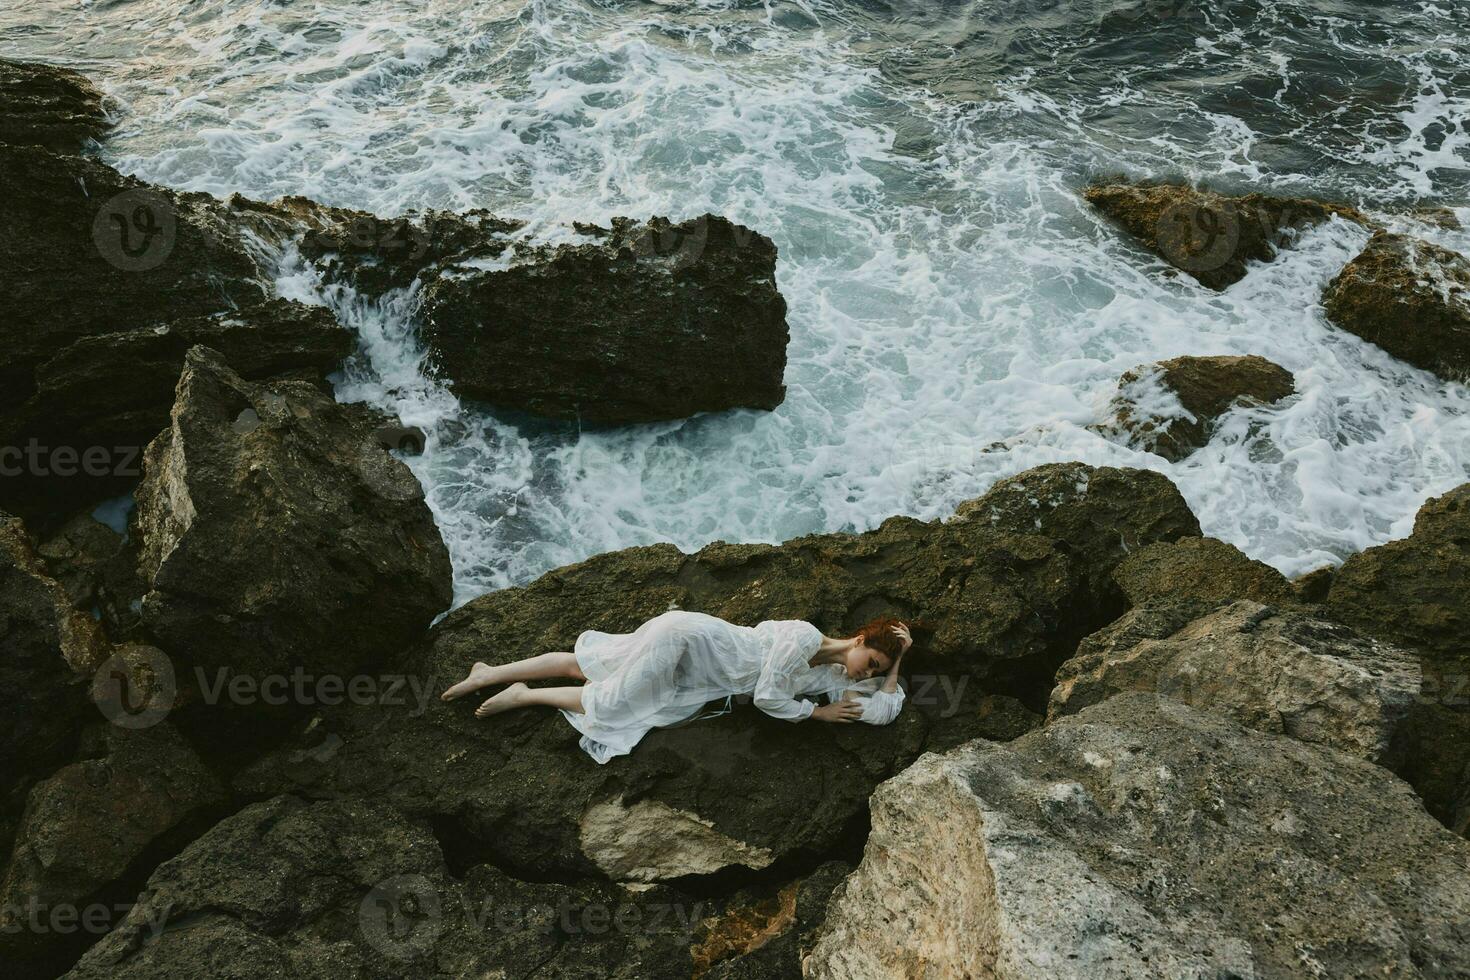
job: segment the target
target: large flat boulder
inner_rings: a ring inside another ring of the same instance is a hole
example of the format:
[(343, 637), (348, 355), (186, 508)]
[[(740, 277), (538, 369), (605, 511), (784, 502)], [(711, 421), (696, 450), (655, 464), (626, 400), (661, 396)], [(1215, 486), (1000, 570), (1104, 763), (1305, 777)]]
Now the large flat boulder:
[[(666, 544), (607, 554), (547, 574), (528, 586), (490, 593), (450, 614), (391, 668), (427, 694), (421, 704), (405, 692), (402, 705), (351, 705), (321, 712), (299, 738), (247, 770), (236, 784), (246, 794), (298, 793), (318, 797), (371, 794), (417, 814), (447, 818), (494, 863), (538, 877), (601, 874), (620, 880), (647, 881), (754, 871), (833, 852), (859, 834), (871, 788), (909, 763), (929, 743), (953, 745), (957, 734), (1014, 736), (1034, 724), (1022, 704), (994, 699), (1005, 693), (1041, 708), (1057, 665), (1111, 614), (1094, 606), (1083, 554), (1068, 556), (1056, 539), (1001, 530), (976, 519), (931, 523), (896, 517), (870, 533), (808, 536), (780, 546), (713, 544), (690, 556)], [(485, 722), (473, 719), (473, 703), (440, 703), (433, 694), (462, 676), (474, 661), (506, 662), (552, 650), (570, 650), (583, 629), (626, 632), (669, 608), (699, 610), (745, 625), (768, 619), (804, 619), (835, 636), (885, 612), (931, 622), (935, 631), (912, 657), (908, 707), (890, 727), (792, 724), (769, 718), (747, 703), (725, 717), (651, 733), (632, 754), (599, 767), (578, 748), (578, 734), (554, 711), (535, 709)], [(1095, 506), (1111, 514), (1110, 534), (1138, 541), (1175, 526), (1144, 505), (1135, 524), (1116, 497), (1100, 495)], [(1075, 498), (1065, 506), (1073, 527), (1090, 527), (1087, 502)]]
[(213, 680), (220, 671), (263, 678), (302, 669), (315, 674), (350, 674), (411, 643), (452, 600), (449, 558), (415, 476), (380, 444), (364, 414), (337, 403), (308, 382), (251, 383), (240, 378), (217, 352), (197, 346), (187, 354), (168, 428), (147, 448), (131, 533), (137, 544), (138, 575), (147, 588), (140, 603), (144, 629), (175, 661), (180, 674), (197, 668)]
[(1273, 978), (1399, 976), (1454, 978), (1470, 973), (1470, 845), (1432, 821), (1404, 782), (1379, 767), (1331, 749), (1256, 731), (1157, 694), (1124, 694), (1009, 743), (976, 741), (944, 755), (930, 754), (878, 790), (872, 801), (873, 826), (862, 862), (835, 895), (803, 975), (813, 979), (862, 976), (966, 976), (1040, 980), (1207, 977)]
[(1329, 319), (1336, 325), (1380, 347), (1397, 358), (1452, 380), (1470, 380), (1470, 258), (1422, 240), (1379, 230), (1363, 250), (1325, 288), (1322, 300)]
[(226, 819), (154, 872), (124, 921), (94, 946), (66, 976), (74, 980), (194, 977), (203, 980), (256, 977), (391, 979), (412, 976), (613, 978), (618, 980), (691, 975), (690, 938), (708, 902), (662, 887), (634, 894), (604, 883), (537, 883), (516, 880), (487, 865), (464, 865), (462, 856), (445, 849), (429, 826), (380, 803), (354, 800), (308, 804), (283, 796), (251, 806)]
[(1120, 377), (1119, 390), (1111, 405), (1112, 419), (1103, 428), (1122, 435), (1129, 444), (1177, 462), (1207, 444), (1218, 421), (1237, 404), (1269, 405), (1295, 393), (1292, 373), (1264, 358), (1252, 356), (1179, 357), (1136, 368)]
[(100, 139), (110, 126), (102, 94), (82, 75), (70, 69), (0, 58), (0, 144), (40, 146), (58, 152), (77, 153), (90, 142)]
[(1158, 692), (1202, 709), (1219, 712), (1241, 724), (1267, 733), (1288, 735), (1378, 763), (1388, 760), (1396, 731), (1419, 695), (1422, 677), (1416, 656), (1319, 617), (1242, 600), (1186, 625), (1164, 637), (1135, 640), (1134, 613), (1083, 641), (1076, 656), (1060, 668), (1049, 706), (1049, 721), (1072, 714), (1126, 691)]
[(1249, 261), (1270, 262), (1295, 231), (1338, 217), (1363, 224), (1367, 220), (1358, 210), (1344, 205), (1254, 193), (1237, 197), (1180, 184), (1116, 182), (1094, 184), (1085, 190), (1084, 199), (1137, 238), (1141, 245), (1209, 288), (1221, 290), (1245, 277)]
[(462, 396), (546, 416), (602, 424), (648, 422), (740, 407), (772, 410), (783, 400), (787, 342), (786, 306), (775, 281), (776, 248), (768, 238), (718, 216), (706, 215), (685, 221), (616, 219), (610, 229), (578, 225), (578, 241), (537, 249), (530, 255), (496, 255), (476, 268), (474, 256), (429, 273), (422, 291), (422, 333), (438, 369)]

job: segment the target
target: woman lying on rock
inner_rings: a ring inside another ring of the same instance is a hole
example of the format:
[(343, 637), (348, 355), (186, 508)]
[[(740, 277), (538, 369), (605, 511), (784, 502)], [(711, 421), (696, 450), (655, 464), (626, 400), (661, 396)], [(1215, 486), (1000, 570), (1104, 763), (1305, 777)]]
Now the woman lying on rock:
[[(629, 752), (649, 730), (693, 720), (707, 702), (725, 698), (725, 706), (704, 718), (728, 712), (731, 697), (751, 694), (758, 709), (789, 722), (813, 718), (825, 722), (887, 724), (897, 717), (905, 696), (898, 684), (898, 666), (913, 640), (908, 627), (892, 618), (874, 619), (853, 636), (834, 640), (804, 621), (765, 621), (754, 627), (737, 626), (701, 612), (671, 611), (651, 619), (629, 635), (587, 630), (577, 638), (574, 653), (552, 652), (498, 667), (476, 662), (466, 679), (442, 693), (445, 701), (494, 685), (511, 684), (475, 710), (481, 718), (513, 709), (537, 705), (556, 707), (583, 736), (580, 744), (599, 764)], [(565, 676), (586, 682), (582, 685), (530, 689), (524, 681)], [(829, 702), (819, 707), (805, 698), (826, 696)]]

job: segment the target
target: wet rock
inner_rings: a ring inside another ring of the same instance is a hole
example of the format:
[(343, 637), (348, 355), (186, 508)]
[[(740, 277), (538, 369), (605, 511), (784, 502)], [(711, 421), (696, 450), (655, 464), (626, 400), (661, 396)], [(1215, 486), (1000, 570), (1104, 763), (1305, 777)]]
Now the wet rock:
[(140, 604), (144, 628), (177, 663), (180, 673), (196, 668), (213, 677), (221, 670), (262, 679), (303, 669), (314, 675), (348, 675), (411, 643), (451, 600), (451, 573), (447, 554), (415, 476), (379, 445), (374, 430), (358, 414), (302, 382), (250, 383), (231, 370), (218, 352), (197, 346), (188, 352), (168, 427), (148, 448), (131, 531), (138, 544), (138, 572), (149, 587)]
[(32, 789), (0, 890), (0, 950), (13, 966), (53, 975), (69, 966), (96, 934), (85, 929), (63, 931), (35, 926), (49, 921), (54, 911), (99, 906), (111, 912), (113, 901), (130, 899), (152, 863), (204, 830), (224, 798), (224, 790), (184, 740), (163, 724), (136, 730), (107, 725), (107, 754), (69, 764)]
[(1213, 538), (1199, 537), (1151, 544), (1137, 550), (1121, 562), (1112, 576), (1131, 606), (1184, 602), (1218, 604), (1241, 598), (1276, 604), (1294, 602), (1296, 595), (1290, 582), (1274, 568), (1249, 558), (1234, 546)]
[(249, 807), (228, 818), (156, 870), (124, 922), (89, 951), (67, 977), (128, 980), (185, 976), (205, 978), (284, 976), (306, 978), (431, 976), (532, 976), (628, 979), (691, 975), (690, 939), (706, 903), (662, 887), (634, 895), (601, 883), (562, 884), (521, 882), (485, 865), (450, 871), (456, 855), (445, 851), (429, 827), (379, 803), (350, 800), (309, 805), (284, 796)]
[(82, 75), (73, 70), (0, 58), (0, 144), (41, 146), (59, 153), (77, 153), (90, 142), (100, 139), (111, 125), (104, 108), (102, 94)]
[(707, 215), (676, 224), (660, 217), (643, 222), (617, 218), (610, 229), (583, 227), (580, 242), (545, 247), (528, 256), (493, 256), (481, 265), (453, 265), (427, 273), (422, 295), (422, 333), (439, 369), (461, 396), (545, 416), (605, 425), (672, 419), (738, 407), (772, 409), (781, 403), (788, 334), (785, 303), (775, 282), (776, 247), (767, 237), (717, 216)]
[(1244, 599), (1185, 626), (1168, 636), (1125, 646), (1116, 639), (1135, 627), (1116, 624), (1080, 644), (1078, 655), (1060, 668), (1049, 706), (1048, 720), (1071, 714), (1125, 691), (1157, 692), (1203, 709), (1219, 712), (1250, 728), (1321, 744), (1379, 764), (1386, 760), (1396, 730), (1420, 693), (1421, 673), (1415, 656), (1337, 624), (1298, 612), (1276, 610)]
[(308, 226), (300, 244), (302, 254), (318, 266), (327, 282), (346, 282), (366, 293), (382, 294), (390, 290), (409, 287), (427, 269), (440, 269), (477, 258), (499, 258), (504, 252), (513, 250), (511, 236), (523, 227), (523, 222), (500, 218), (483, 209), (460, 213), (436, 211), (384, 219), (365, 212), (324, 208), (302, 199), (290, 199), (284, 204), (303, 214)]
[(1418, 513), (1411, 536), (1352, 555), (1336, 573), (1324, 607), (1327, 614), (1363, 632), (1420, 653), (1425, 689), (1401, 736), (1403, 758), (1400, 770), (1424, 798), (1428, 810), (1448, 824), (1462, 826), (1458, 813), (1470, 784), (1470, 495), (1468, 484), (1426, 502)]
[(1326, 288), (1322, 297), (1326, 313), (1334, 324), (1378, 346), (1403, 361), (1453, 380), (1470, 379), (1470, 258), (1415, 238), (1378, 230), (1363, 251)]
[(1353, 207), (1304, 199), (1277, 197), (1255, 193), (1243, 196), (1230, 196), (1182, 185), (1118, 182), (1092, 185), (1083, 194), (1087, 201), (1136, 237), (1143, 246), (1209, 288), (1221, 290), (1243, 278), (1251, 261), (1267, 262), (1299, 230), (1337, 217), (1366, 225), (1367, 219)]
[(1180, 357), (1136, 368), (1123, 375), (1111, 407), (1112, 419), (1105, 428), (1119, 432), (1132, 445), (1176, 462), (1207, 444), (1217, 421), (1237, 404), (1263, 405), (1274, 403), (1294, 393), (1294, 379), (1291, 373), (1263, 357), (1254, 356)]
[(1078, 462), (1043, 465), (1001, 481), (981, 498), (958, 505), (956, 518), (1019, 534), (1037, 534), (1054, 539), (1084, 565), (1092, 603), (1112, 610), (1109, 620), (1122, 610), (1121, 599), (1111, 574), (1119, 562), (1135, 549), (1154, 542), (1167, 542), (1201, 535), (1199, 523), (1172, 482), (1163, 475), (1144, 470), (1089, 466)]
[(0, 511), (0, 636), (0, 689), (5, 690), (6, 708), (0, 712), (0, 771), (5, 773), (3, 809), (15, 809), (30, 783), (70, 758), (81, 721), (90, 712), (84, 680), (106, 659), (106, 642), (93, 618), (76, 610), (64, 588), (48, 575), (21, 521)]
[(1318, 745), (1257, 732), (1157, 694), (1125, 694), (1006, 744), (978, 741), (942, 755), (931, 753), (873, 796), (873, 828), (862, 863), (832, 897), (826, 923), (803, 971), (808, 978), (920, 975), (1013, 978), (1261, 977), (1402, 975), (1450, 978), (1470, 971), (1470, 845), (1433, 823), (1405, 784), (1383, 769)]
[[(594, 874), (639, 881), (760, 873), (840, 847), (860, 828), (871, 788), (915, 758), (928, 739), (985, 735), (984, 698), (1004, 693), (1041, 708), (1057, 665), (1110, 614), (1091, 605), (1090, 573), (1046, 536), (1010, 532), (973, 519), (934, 524), (896, 517), (870, 533), (808, 536), (780, 546), (713, 544), (690, 556), (666, 544), (611, 553), (548, 574), (527, 586), (493, 592), (451, 613), (390, 669), (409, 678), (399, 704), (375, 703), (322, 711), (302, 736), (247, 770), (237, 783), (245, 794), (372, 795), (420, 815), (448, 818), (494, 863), (539, 878)], [(472, 718), (473, 698), (445, 705), (434, 696), (477, 661), (506, 662), (552, 650), (570, 650), (583, 629), (624, 632), (671, 608), (699, 610), (745, 625), (767, 619), (806, 618), (830, 635), (842, 635), (883, 612), (932, 622), (935, 631), (911, 657), (908, 707), (890, 727), (779, 722), (740, 702), (731, 715), (649, 734), (632, 754), (600, 767), (578, 749), (578, 734), (555, 712), (535, 708), (486, 723)], [(1167, 481), (1145, 474), (1143, 487), (1157, 489), (1130, 502), (1100, 492), (1094, 504), (1075, 498), (1048, 511), (1054, 527), (1075, 530), (1082, 541), (1106, 515), (1111, 540), (1147, 541), (1193, 517), (1162, 518)], [(1123, 487), (1127, 476), (1118, 470), (1100, 480), (1104, 487)], [(1099, 560), (1116, 561), (1110, 547)]]
[[(235, 370), (247, 379), (258, 380), (304, 370), (320, 375), (334, 370), (356, 347), (355, 334), (339, 325), (329, 310), (277, 298), (234, 311), (156, 323), (151, 326), (81, 338), (33, 365), (30, 397), (16, 408), (1, 432), (7, 445), (53, 447), (27, 466), (27, 476), (87, 482), (93, 496), (131, 487), (140, 478), (142, 449), (169, 423), (169, 411), (187, 350), (199, 344), (221, 351)], [(63, 459), (54, 447), (71, 447), (71, 452)]]

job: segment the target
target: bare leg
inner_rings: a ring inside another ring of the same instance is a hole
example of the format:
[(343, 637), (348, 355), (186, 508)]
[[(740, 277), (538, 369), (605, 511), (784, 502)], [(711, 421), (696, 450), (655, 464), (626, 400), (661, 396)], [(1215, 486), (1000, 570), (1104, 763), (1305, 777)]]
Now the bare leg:
[(517, 682), (484, 702), (475, 712), (476, 716), (482, 718), (519, 708), (541, 705), (579, 713), (583, 712), (581, 687), (561, 687), (532, 689), (523, 683)]
[(559, 677), (566, 677), (578, 680), (586, 679), (576, 662), (575, 654), (567, 652), (552, 652), (504, 665), (492, 666), (482, 662), (475, 663), (465, 680), (450, 687), (441, 696), (441, 700), (448, 701), (489, 686), (514, 682)]

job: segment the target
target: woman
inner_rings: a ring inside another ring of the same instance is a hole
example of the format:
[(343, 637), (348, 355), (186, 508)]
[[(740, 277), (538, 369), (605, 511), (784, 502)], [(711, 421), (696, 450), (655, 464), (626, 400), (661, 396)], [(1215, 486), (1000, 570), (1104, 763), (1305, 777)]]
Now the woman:
[[(892, 618), (874, 619), (850, 638), (830, 639), (806, 621), (765, 621), (754, 627), (737, 626), (701, 612), (671, 611), (651, 619), (630, 635), (587, 630), (577, 638), (574, 653), (555, 652), (500, 666), (476, 663), (466, 679), (442, 693), (445, 701), (494, 685), (511, 684), (475, 710), (478, 718), (533, 705), (555, 706), (583, 736), (580, 744), (599, 764), (629, 752), (649, 730), (692, 720), (707, 702), (725, 698), (724, 714), (732, 696), (752, 694), (757, 708), (781, 720), (887, 724), (897, 717), (905, 696), (898, 684), (898, 666), (913, 640), (908, 626)], [(564, 676), (587, 682), (582, 685), (531, 689), (524, 681)], [(826, 696), (829, 703), (819, 706), (806, 698)]]

